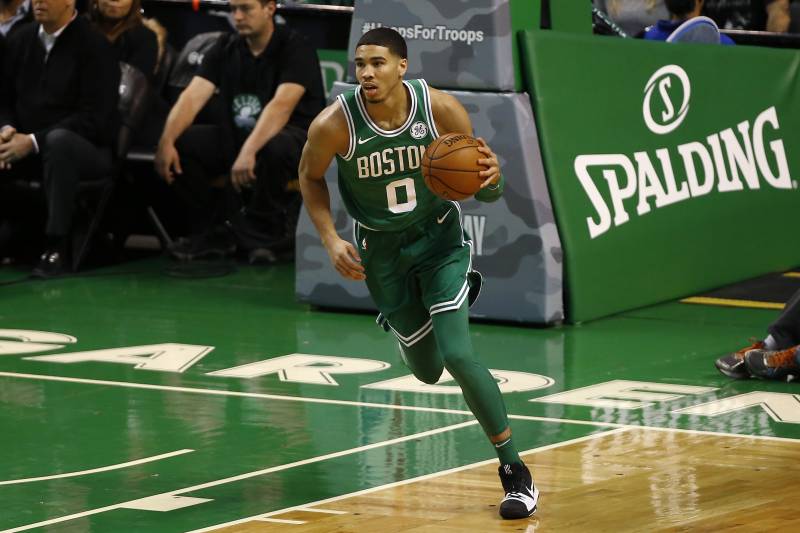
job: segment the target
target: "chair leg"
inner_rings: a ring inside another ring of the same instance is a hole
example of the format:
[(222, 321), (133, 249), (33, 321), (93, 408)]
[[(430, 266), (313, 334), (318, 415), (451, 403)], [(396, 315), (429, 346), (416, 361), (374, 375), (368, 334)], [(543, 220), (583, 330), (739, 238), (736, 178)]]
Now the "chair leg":
[(157, 233), (158, 238), (160, 241), (163, 249), (166, 249), (172, 245), (173, 241), (163, 225), (160, 219), (152, 206), (147, 206), (146, 211)]
[(105, 213), (107, 205), (111, 197), (114, 187), (113, 181), (104, 188), (100, 199), (97, 205), (95, 212), (91, 218), (87, 232), (79, 247), (78, 252), (73, 255), (72, 268), (72, 272), (77, 272), (85, 258), (95, 234)]

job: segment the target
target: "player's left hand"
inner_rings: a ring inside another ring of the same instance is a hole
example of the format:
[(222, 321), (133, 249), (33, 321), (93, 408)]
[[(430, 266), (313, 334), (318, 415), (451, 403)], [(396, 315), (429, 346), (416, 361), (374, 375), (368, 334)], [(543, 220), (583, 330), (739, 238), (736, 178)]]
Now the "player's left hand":
[(256, 179), (255, 171), (256, 159), (255, 154), (243, 149), (239, 153), (231, 169), (231, 180), (234, 188), (239, 191), (243, 188), (249, 187), (252, 181)]
[(480, 176), (484, 178), (484, 180), (480, 187), (482, 189), (488, 186), (496, 184), (500, 178), (500, 172), (499, 163), (496, 155), (488, 146), (483, 138), (479, 137), (475, 139), (482, 145), (477, 150), (487, 157), (478, 160), (478, 164), (488, 167), (487, 169), (479, 173)]
[(0, 143), (0, 168), (10, 169), (12, 164), (28, 156), (34, 149), (33, 142), (29, 135), (24, 134), (14, 133), (8, 141)]

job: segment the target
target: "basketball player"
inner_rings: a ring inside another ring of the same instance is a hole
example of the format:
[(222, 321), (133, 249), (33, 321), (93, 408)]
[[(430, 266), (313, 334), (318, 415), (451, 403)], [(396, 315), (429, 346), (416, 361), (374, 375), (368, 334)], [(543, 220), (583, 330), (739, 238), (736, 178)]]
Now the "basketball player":
[[(426, 188), (419, 166), (425, 147), (440, 135), (452, 132), (472, 135), (472, 125), (464, 108), (454, 97), (428, 87), (424, 80), (402, 80), (407, 68), (407, 47), (400, 33), (384, 27), (365, 32), (356, 46), (355, 64), (358, 87), (339, 96), (336, 102), (326, 108), (313, 120), (300, 162), (299, 177), (305, 205), (336, 270), (347, 279), (364, 280), (380, 312), (379, 323), (397, 336), (403, 360), (421, 382), (436, 384), (445, 367), (461, 387), (467, 403), (495, 448), (500, 461), (499, 474), (506, 493), (498, 510), (503, 518), (525, 518), (536, 512), (538, 492), (513, 443), (502, 396), (488, 369), (474, 357), (469, 334), (468, 305), (478, 296), (481, 275), (471, 269), (471, 242), (462, 229), (459, 204), (440, 199)], [(338, 184), (345, 206), (355, 220), (354, 245), (338, 237), (332, 220), (325, 171), (335, 156), (338, 164)], [(494, 201), (502, 195), (503, 183), (496, 155), (481, 141), (483, 185), (475, 197), (482, 201)]]

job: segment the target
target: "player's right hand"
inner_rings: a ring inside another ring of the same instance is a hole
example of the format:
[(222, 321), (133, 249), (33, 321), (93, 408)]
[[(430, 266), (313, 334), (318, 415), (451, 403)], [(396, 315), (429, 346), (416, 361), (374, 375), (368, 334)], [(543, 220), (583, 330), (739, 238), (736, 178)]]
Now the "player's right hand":
[(335, 268), (343, 277), (354, 280), (366, 280), (364, 268), (361, 263), (361, 259), (355, 247), (350, 243), (337, 237), (336, 239), (326, 245), (326, 249), (329, 255), (331, 262)]
[(181, 176), (182, 170), (179, 155), (174, 144), (159, 143), (155, 158), (154, 164), (156, 172), (169, 184), (173, 184), (176, 174)]

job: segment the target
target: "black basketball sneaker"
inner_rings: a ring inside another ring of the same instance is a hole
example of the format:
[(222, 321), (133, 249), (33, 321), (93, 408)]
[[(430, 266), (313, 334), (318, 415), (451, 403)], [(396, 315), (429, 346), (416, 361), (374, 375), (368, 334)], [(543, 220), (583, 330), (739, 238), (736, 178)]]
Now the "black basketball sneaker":
[(530, 472), (524, 464), (520, 463), (503, 464), (497, 469), (506, 494), (500, 505), (499, 513), (503, 519), (517, 519), (529, 517), (536, 512), (539, 492), (534, 485)]

